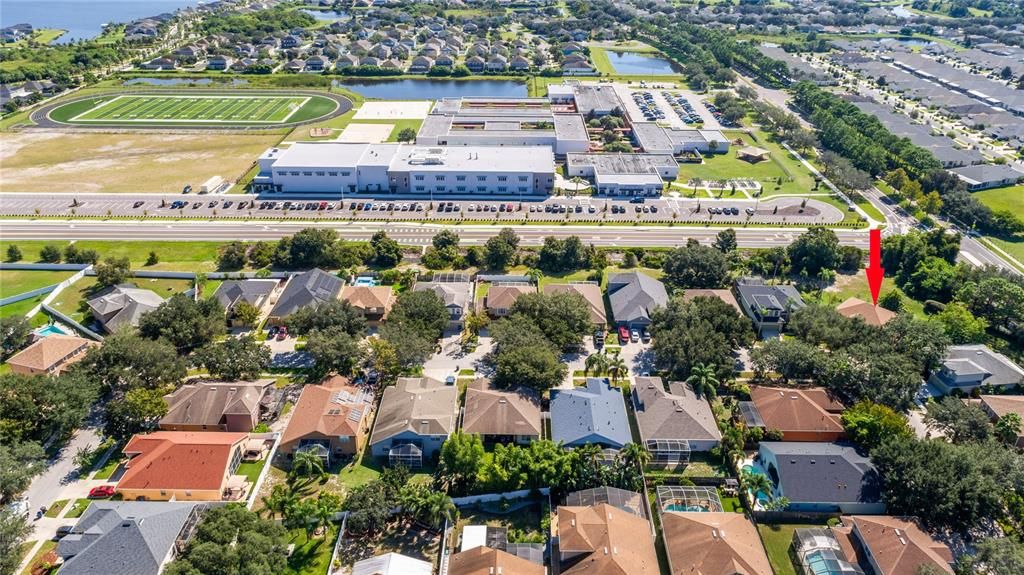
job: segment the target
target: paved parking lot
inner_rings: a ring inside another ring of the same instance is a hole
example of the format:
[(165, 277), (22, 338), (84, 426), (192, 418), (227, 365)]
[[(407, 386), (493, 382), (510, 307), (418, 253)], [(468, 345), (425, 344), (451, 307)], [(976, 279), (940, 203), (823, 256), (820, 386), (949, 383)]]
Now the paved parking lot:
[(664, 197), (634, 203), (626, 199), (585, 196), (539, 199), (470, 200), (390, 199), (280, 200), (248, 195), (155, 195), (95, 194), (65, 195), (5, 194), (0, 197), (1, 216), (177, 218), (218, 219), (232, 218), (285, 220), (296, 219), (337, 219), (361, 221), (491, 221), (515, 223), (527, 221), (613, 223), (692, 223), (715, 222), (800, 225), (836, 223), (842, 221), (844, 214), (834, 206), (812, 199), (801, 208), (802, 198), (748, 199), (723, 199)]

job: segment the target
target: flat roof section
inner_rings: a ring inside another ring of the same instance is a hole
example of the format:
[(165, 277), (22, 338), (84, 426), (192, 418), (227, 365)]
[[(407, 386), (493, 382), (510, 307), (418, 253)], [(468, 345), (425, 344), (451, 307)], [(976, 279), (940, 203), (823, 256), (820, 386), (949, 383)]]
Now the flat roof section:
[(401, 171), (432, 171), (519, 172), (554, 173), (554, 159), (552, 149), (547, 146), (462, 146), (448, 147), (402, 146), (391, 162), (390, 169)]
[(678, 168), (678, 164), (673, 156), (669, 154), (593, 154), (571, 153), (566, 156), (569, 167), (584, 165), (592, 166), (600, 174), (644, 174), (657, 173), (657, 168)]
[(612, 110), (616, 108), (622, 108), (621, 102), (616, 94), (612, 84), (587, 85), (582, 84), (575, 87), (575, 94), (577, 106), (581, 113), (585, 114), (595, 110)]

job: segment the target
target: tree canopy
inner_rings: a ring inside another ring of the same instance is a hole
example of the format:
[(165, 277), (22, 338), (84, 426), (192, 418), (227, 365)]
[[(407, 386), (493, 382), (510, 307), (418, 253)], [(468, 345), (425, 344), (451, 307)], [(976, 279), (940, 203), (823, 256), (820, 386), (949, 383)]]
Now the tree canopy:
[(732, 353), (739, 348), (750, 344), (754, 337), (750, 321), (729, 304), (716, 297), (698, 297), (686, 302), (680, 295), (671, 299), (667, 307), (656, 309), (652, 316), (653, 349), (658, 368), (667, 370), (672, 379), (685, 380), (690, 376), (692, 368), (699, 364), (713, 368), (720, 379), (732, 377), (733, 363)]

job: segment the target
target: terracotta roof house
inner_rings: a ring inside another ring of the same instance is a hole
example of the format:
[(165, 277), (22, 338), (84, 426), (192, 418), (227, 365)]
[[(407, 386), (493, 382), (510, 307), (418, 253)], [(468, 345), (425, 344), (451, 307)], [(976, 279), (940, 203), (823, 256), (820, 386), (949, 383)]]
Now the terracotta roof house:
[(311, 305), (316, 306), (326, 301), (336, 299), (344, 284), (340, 278), (316, 268), (315, 269), (293, 276), (288, 282), (269, 315), (269, 320), (273, 323), (278, 323), (284, 318), (301, 308)]
[(341, 290), (340, 299), (346, 300), (355, 308), (362, 312), (366, 319), (371, 322), (385, 320), (393, 305), (395, 299), (393, 290), (388, 286), (346, 286)]
[(875, 575), (918, 575), (922, 566), (929, 566), (941, 573), (953, 574), (952, 564), (954, 560), (950, 547), (923, 531), (915, 517), (875, 516), (852, 516), (842, 517), (843, 524), (831, 529), (849, 561), (869, 566)]
[(697, 574), (706, 575), (772, 575), (773, 571), (754, 524), (743, 514), (723, 512), (669, 512), (661, 513), (661, 522), (671, 575)]
[(651, 527), (647, 519), (622, 510), (608, 504), (600, 504), (586, 507), (559, 507), (557, 528), (561, 567), (560, 572), (564, 575), (654, 575), (660, 573)]
[(646, 274), (639, 272), (626, 272), (613, 275), (608, 280), (607, 289), (609, 301), (615, 323), (631, 328), (641, 328), (651, 325), (651, 314), (655, 308), (667, 306), (668, 301), (668, 295), (663, 283)]
[(620, 449), (632, 439), (626, 412), (624, 399), (619, 389), (611, 386), (607, 379), (595, 378), (588, 378), (586, 388), (562, 389), (552, 389), (550, 404), (552, 440), (566, 447), (574, 447), (592, 443), (611, 449)]
[(993, 386), (1007, 386), (1024, 384), (1024, 369), (1018, 366), (1004, 355), (994, 351), (982, 344), (950, 346), (947, 355), (939, 369), (932, 373), (929, 383), (940, 389), (943, 393), (949, 393), (954, 389), (959, 389), (965, 394), (982, 385)]
[[(995, 421), (1008, 414), (1014, 413), (1024, 419), (1024, 396), (996, 395), (982, 395), (980, 398), (980, 405)], [(1017, 445), (1024, 448), (1024, 430), (1022, 430), (1017, 439)]]
[(214, 431), (251, 432), (259, 423), (261, 414), (260, 410), (262, 397), (274, 384), (274, 380), (266, 379), (249, 382), (245, 381), (227, 382), (198, 382), (184, 385), (162, 399), (168, 404), (168, 413), (159, 421), (159, 429), (167, 431)]
[(766, 429), (776, 429), (782, 432), (784, 441), (803, 441), (830, 442), (845, 438), (845, 431), (839, 418), (845, 406), (832, 398), (824, 388), (813, 388), (803, 389), (750, 386), (751, 401), (740, 402), (740, 409), (748, 427), (760, 427)]
[(559, 293), (576, 293), (582, 296), (587, 302), (592, 323), (604, 330), (607, 324), (607, 320), (603, 295), (599, 284), (594, 282), (578, 282), (567, 284), (549, 284), (544, 287), (544, 293), (548, 295)]
[(166, 564), (177, 554), (175, 543), (188, 539), (187, 526), (194, 525), (204, 505), (187, 502), (158, 502), (92, 501), (69, 533), (61, 538), (55, 551), (64, 561), (58, 572), (69, 575), (158, 575)]
[(468, 276), (455, 276), (455, 279), (465, 281), (449, 281), (417, 282), (413, 291), (432, 291), (443, 301), (449, 314), (452, 329), (462, 330), (467, 309), (472, 301), (473, 289)]
[(480, 546), (469, 550), (454, 554), (449, 558), (447, 575), (546, 575), (545, 567), (501, 550), (484, 546)]
[(414, 468), (422, 465), (424, 460), (433, 458), (449, 435), (455, 428), (458, 405), (458, 388), (430, 378), (399, 378), (396, 384), (386, 388), (382, 397), (371, 436), (370, 445), (373, 456)]
[(351, 575), (433, 575), (433, 565), (429, 562), (416, 559), (397, 553), (391, 552), (373, 557), (356, 562), (352, 567)]
[(683, 300), (688, 302), (698, 297), (711, 297), (720, 299), (735, 308), (738, 312), (742, 313), (742, 309), (732, 292), (726, 289), (687, 289), (682, 291)]
[(473, 433), (481, 435), (484, 441), (503, 443), (513, 442), (523, 444), (539, 439), (542, 433), (542, 425), (540, 399), (536, 392), (527, 388), (505, 390), (497, 388), (488, 379), (480, 378), (471, 383), (466, 390), (462, 430), (466, 433)]
[(12, 372), (20, 374), (33, 375), (37, 374), (48, 375), (58, 375), (69, 366), (83, 359), (87, 351), (98, 344), (90, 340), (74, 336), (54, 334), (40, 339), (6, 360)]
[(531, 293), (536, 293), (536, 288), (531, 284), (517, 284), (499, 285), (492, 285), (489, 289), (485, 301), (485, 306), (489, 314), (495, 317), (503, 317), (507, 315), (515, 302), (521, 295)]
[(158, 431), (144, 435), (136, 435), (124, 446), (123, 455), (129, 459), (125, 464), (125, 470), (117, 485), (117, 491), (126, 500), (166, 501), (171, 499), (189, 501), (216, 501), (242, 499), (249, 488), (248, 479), (234, 474), (242, 460), (248, 434), (239, 432), (190, 432)]
[(332, 376), (319, 384), (304, 386), (298, 401), (292, 411), (291, 418), (283, 434), (279, 448), (281, 452), (290, 455), (303, 450), (312, 450), (330, 463), (333, 458), (356, 455), (369, 433), (370, 415), (372, 408), (373, 394), (369, 388), (353, 386), (346, 377)]
[(667, 392), (661, 377), (637, 377), (632, 388), (632, 401), (642, 441), (653, 456), (651, 463), (664, 466), (671, 466), (688, 463), (690, 452), (706, 452), (717, 446), (722, 438), (708, 400), (697, 396), (689, 386), (681, 382), (672, 382)]
[(859, 318), (869, 325), (876, 326), (883, 326), (897, 315), (896, 313), (884, 308), (870, 303), (855, 297), (851, 297), (837, 306), (836, 311), (847, 318)]
[(853, 446), (836, 443), (808, 442), (777, 442), (761, 441), (757, 460), (774, 485), (774, 497), (787, 497), (791, 501), (787, 511), (838, 512), (856, 514), (881, 514), (885, 512), (885, 504), (881, 499), (880, 477), (870, 459), (858, 453)]
[(150, 290), (138, 288), (131, 284), (122, 284), (103, 291), (98, 295), (86, 301), (94, 319), (100, 323), (105, 331), (111, 333), (125, 326), (137, 326), (142, 315), (155, 309), (164, 302), (163, 298)]

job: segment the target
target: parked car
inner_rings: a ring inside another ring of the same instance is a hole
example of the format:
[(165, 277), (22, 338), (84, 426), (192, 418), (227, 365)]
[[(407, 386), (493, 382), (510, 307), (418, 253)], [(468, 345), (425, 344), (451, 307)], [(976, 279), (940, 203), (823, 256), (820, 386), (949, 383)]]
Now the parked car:
[(183, 188), (182, 192), (183, 194), (187, 194), (191, 192), (192, 190), (192, 186), (190, 185), (185, 185)]
[(629, 342), (630, 334), (628, 329), (624, 326), (620, 326), (618, 329), (618, 335), (620, 344), (623, 345)]
[(276, 335), (276, 340), (281, 341), (288, 337), (288, 332), (286, 326), (280, 326), (280, 327)]
[(638, 330), (634, 329), (631, 329), (629, 333), (631, 342), (635, 343), (639, 341), (640, 337)]
[(52, 540), (57, 541), (61, 539), (70, 534), (73, 529), (74, 525), (65, 525), (58, 527), (55, 535)]
[(138, 208), (144, 204), (144, 201), (137, 201), (133, 204), (133, 208)]
[(650, 343), (651, 339), (651, 335), (648, 329), (644, 328), (641, 332), (641, 341), (644, 343)]
[(115, 487), (111, 485), (102, 485), (93, 488), (89, 491), (88, 496), (90, 498), (103, 498), (112, 497), (115, 493)]
[(273, 326), (269, 329), (268, 336), (270, 338), (272, 338), (276, 336), (279, 330), (278, 326)]

